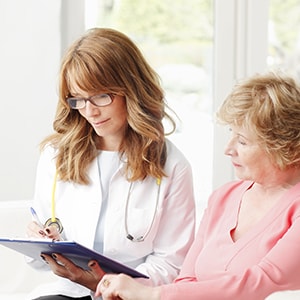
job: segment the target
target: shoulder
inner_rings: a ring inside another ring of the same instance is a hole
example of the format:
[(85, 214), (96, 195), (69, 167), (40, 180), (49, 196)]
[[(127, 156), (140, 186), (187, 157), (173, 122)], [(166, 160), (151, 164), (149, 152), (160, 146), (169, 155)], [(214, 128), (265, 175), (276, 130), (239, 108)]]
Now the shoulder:
[(183, 154), (170, 140), (166, 139), (167, 157), (166, 162), (164, 168), (166, 175), (169, 179), (170, 180), (174, 180), (174, 178), (176, 178), (181, 180), (185, 178), (184, 180), (192, 180), (192, 169), (190, 163)]
[(179, 149), (175, 144), (168, 139), (164, 140), (166, 141), (167, 155), (167, 159), (170, 160), (178, 160), (178, 161), (182, 160), (187, 161), (187, 160), (185, 156)]
[(39, 165), (40, 167), (51, 164), (55, 164), (55, 159), (57, 152), (57, 151), (54, 147), (50, 145), (46, 145), (41, 151), (39, 159)]
[(219, 194), (236, 193), (244, 192), (246, 190), (250, 188), (253, 183), (252, 181), (236, 180), (232, 180), (234, 181), (231, 181), (222, 185), (213, 192), (214, 194), (219, 193)]
[(236, 181), (231, 181), (221, 186), (215, 190), (214, 190), (209, 199), (209, 205), (213, 206), (218, 205), (216, 206), (221, 206), (234, 205), (237, 201), (239, 202), (243, 194), (253, 183), (252, 181), (234, 180)]
[(288, 210), (288, 215), (291, 216), (299, 218), (300, 216), (300, 183), (299, 183), (294, 186), (285, 194), (284, 199), (285, 200), (283, 204), (288, 207), (287, 212)]
[(190, 163), (185, 156), (170, 140), (166, 139), (167, 155), (166, 165), (165, 168), (168, 169), (174, 169), (175, 167), (182, 168), (191, 168)]

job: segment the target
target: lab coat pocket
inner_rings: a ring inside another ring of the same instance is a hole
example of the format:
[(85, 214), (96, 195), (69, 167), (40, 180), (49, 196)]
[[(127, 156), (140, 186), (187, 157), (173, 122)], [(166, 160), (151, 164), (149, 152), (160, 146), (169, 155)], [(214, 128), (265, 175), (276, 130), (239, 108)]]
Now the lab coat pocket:
[(143, 208), (132, 208), (125, 221), (125, 228), (127, 225), (127, 231), (126, 233), (129, 239), (136, 242), (140, 242), (152, 237), (151, 241), (156, 234), (159, 221), (160, 217), (160, 210), (155, 209), (155, 210), (148, 208), (149, 209)]

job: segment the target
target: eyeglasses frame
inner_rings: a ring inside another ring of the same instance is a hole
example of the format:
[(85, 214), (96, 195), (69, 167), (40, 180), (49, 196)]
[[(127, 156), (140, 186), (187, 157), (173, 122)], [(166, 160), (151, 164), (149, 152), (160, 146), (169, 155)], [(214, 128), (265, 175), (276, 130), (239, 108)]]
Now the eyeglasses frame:
[[(98, 94), (88, 97), (89, 98), (77, 97), (67, 97), (66, 100), (68, 103), (71, 109), (72, 109), (76, 110), (85, 108), (88, 101), (94, 105), (94, 106), (99, 107), (104, 107), (110, 105), (113, 101), (115, 97), (115, 94), (111, 93), (100, 93), (102, 94)], [(109, 96), (111, 100), (110, 103), (103, 105), (97, 105), (92, 99), (95, 97), (100, 96), (102, 95), (107, 95)], [(78, 108), (72, 107), (70, 103), (73, 100), (83, 100), (85, 104), (84, 105), (83, 107)]]

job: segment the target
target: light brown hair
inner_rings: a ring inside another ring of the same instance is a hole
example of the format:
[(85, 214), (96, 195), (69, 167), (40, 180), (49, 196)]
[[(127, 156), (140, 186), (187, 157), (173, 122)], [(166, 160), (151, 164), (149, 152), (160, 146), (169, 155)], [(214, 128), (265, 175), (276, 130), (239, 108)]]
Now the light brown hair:
[(175, 122), (165, 110), (167, 106), (164, 100), (164, 95), (158, 75), (149, 65), (136, 45), (124, 34), (116, 30), (104, 28), (95, 28), (89, 30), (79, 39), (72, 44), (62, 60), (59, 81), (59, 99), (55, 119), (53, 124), (55, 132), (44, 140), (41, 144), (42, 150), (48, 143), (57, 149), (56, 165), (60, 180), (71, 181), (82, 184), (88, 184), (87, 170), (97, 155), (96, 141), (98, 137), (89, 123), (80, 114), (77, 110), (71, 110), (65, 99), (72, 94), (72, 86), (78, 87), (82, 90), (92, 94), (100, 91), (118, 94), (125, 96), (128, 116), (128, 127), (123, 141), (119, 150), (121, 156), (126, 156), (126, 175), (129, 180), (142, 180), (147, 176), (160, 177), (165, 176), (164, 167), (167, 158), (164, 127), (162, 122), (164, 118), (168, 119), (172, 125), (171, 133), (175, 130)]
[(291, 166), (299, 165), (300, 159), (300, 87), (293, 78), (279, 72), (269, 72), (265, 74), (259, 74), (242, 81), (237, 84), (221, 106), (217, 113), (217, 118), (221, 123), (244, 126), (253, 132), (262, 147), (270, 156), (275, 165), (282, 170)]

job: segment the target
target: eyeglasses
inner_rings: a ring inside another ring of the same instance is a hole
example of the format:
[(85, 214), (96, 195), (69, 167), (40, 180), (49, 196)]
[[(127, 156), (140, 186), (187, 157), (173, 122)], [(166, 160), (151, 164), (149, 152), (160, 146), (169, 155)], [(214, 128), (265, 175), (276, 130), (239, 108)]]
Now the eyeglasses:
[(112, 103), (115, 95), (113, 94), (108, 94), (104, 93), (102, 94), (96, 95), (86, 98), (84, 98), (70, 97), (66, 99), (69, 105), (72, 109), (81, 109), (85, 107), (86, 106), (86, 102), (88, 101), (94, 105), (98, 107), (101, 107), (106, 106)]

